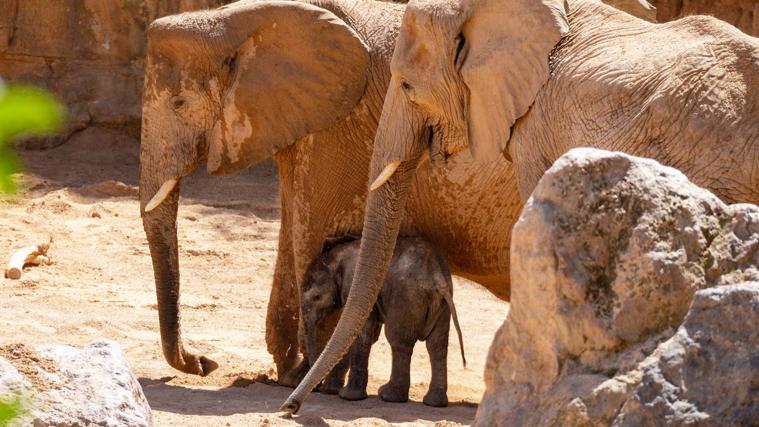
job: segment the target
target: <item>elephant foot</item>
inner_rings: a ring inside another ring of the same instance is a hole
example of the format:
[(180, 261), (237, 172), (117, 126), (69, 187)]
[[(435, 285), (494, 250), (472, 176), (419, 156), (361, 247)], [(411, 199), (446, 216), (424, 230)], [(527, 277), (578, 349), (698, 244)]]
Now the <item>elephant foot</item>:
[(379, 388), (378, 393), (381, 400), (388, 402), (396, 402), (400, 403), (408, 401), (408, 387), (403, 387), (392, 384), (392, 382), (389, 382)]
[(319, 392), (332, 395), (338, 394), (341, 390), (342, 386), (343, 385), (333, 380), (331, 381), (329, 377), (325, 382), (319, 385), (318, 390)]
[(278, 384), (284, 386), (288, 387), (295, 388), (305, 376), (309, 369), (309, 364), (304, 358), (297, 366), (290, 370), (286, 372), (278, 378)]
[(339, 393), (339, 398), (350, 401), (356, 401), (363, 400), (367, 398), (367, 394), (365, 389), (357, 388), (343, 387)]
[(429, 390), (427, 394), (423, 397), (423, 403), (428, 406), (435, 407), (448, 407), (448, 402), (447, 395), (446, 391), (437, 389), (439, 390)]

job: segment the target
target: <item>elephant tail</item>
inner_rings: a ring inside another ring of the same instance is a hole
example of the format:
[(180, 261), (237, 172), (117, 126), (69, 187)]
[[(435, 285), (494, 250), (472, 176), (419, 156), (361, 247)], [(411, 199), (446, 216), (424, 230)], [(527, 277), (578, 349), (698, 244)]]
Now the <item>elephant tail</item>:
[(464, 368), (466, 368), (466, 361), (462, 334), (455, 306), (453, 302), (452, 293), (452, 280), (450, 274), (445, 278), (449, 285), (440, 290), (442, 295), (446, 302), (449, 307), (455, 328), (457, 333), (460, 346), (461, 355)]

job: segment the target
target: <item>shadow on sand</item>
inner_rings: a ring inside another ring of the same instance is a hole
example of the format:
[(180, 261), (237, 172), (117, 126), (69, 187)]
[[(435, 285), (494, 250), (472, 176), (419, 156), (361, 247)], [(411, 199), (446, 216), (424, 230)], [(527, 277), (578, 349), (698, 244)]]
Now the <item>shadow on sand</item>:
[[(155, 410), (187, 415), (225, 416), (251, 413), (270, 414), (272, 418), (282, 416), (278, 409), (293, 389), (270, 384), (245, 382), (224, 388), (195, 388), (167, 383), (162, 379), (139, 378), (140, 382), (151, 407)], [(434, 408), (428, 407), (419, 402), (397, 403), (382, 402), (375, 395), (358, 402), (348, 402), (333, 396), (313, 393), (301, 410), (292, 420), (298, 424), (310, 426), (328, 426), (327, 420), (349, 421), (362, 418), (375, 418), (395, 423), (451, 421), (463, 424), (470, 424), (475, 417), (476, 405), (471, 403), (452, 403), (446, 408)]]

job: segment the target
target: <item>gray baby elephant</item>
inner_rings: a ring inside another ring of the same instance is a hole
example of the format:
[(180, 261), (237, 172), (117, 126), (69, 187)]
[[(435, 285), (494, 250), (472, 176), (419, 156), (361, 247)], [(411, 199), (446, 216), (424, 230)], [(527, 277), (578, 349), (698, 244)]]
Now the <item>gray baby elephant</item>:
[[(408, 400), (410, 380), (410, 362), (415, 342), (425, 340), (431, 364), (431, 379), (429, 389), (423, 400), (424, 404), (438, 407), (447, 406), (447, 358), (449, 326), (451, 314), (458, 334), (463, 362), (466, 366), (461, 332), (452, 298), (452, 279), (447, 263), (423, 238), (398, 238), (394, 254), (379, 297), (367, 322), (348, 353), (333, 370), (320, 387), (321, 391), (332, 394), (338, 393), (345, 400), (359, 400), (367, 398), (368, 360), (372, 344), (377, 341), (381, 327), (385, 324), (385, 334), (392, 350), (392, 368), (390, 381), (379, 388), (379, 398), (389, 402), (404, 402)], [(318, 330), (336, 318), (348, 297), (359, 252), (360, 236), (345, 236), (326, 242), (320, 255), (308, 267), (301, 292), (301, 304), (305, 335), (305, 349), (310, 362), (314, 363), (325, 343), (320, 341)], [(343, 387), (346, 371), (351, 368), (347, 385)]]

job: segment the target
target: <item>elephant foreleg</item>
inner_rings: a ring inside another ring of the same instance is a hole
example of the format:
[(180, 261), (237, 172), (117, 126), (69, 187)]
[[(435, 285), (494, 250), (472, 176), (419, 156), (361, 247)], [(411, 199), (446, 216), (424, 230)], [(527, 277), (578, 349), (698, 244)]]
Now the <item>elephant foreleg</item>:
[(298, 335), (299, 324), (298, 298), (294, 270), (294, 261), (290, 241), (289, 230), (283, 222), (280, 232), (280, 244), (277, 258), (267, 312), (266, 329), (266, 337), (267, 349), (272, 355), (277, 368), (277, 373), (280, 384), (294, 386), (300, 378), (297, 369), (302, 362), (299, 354)]

